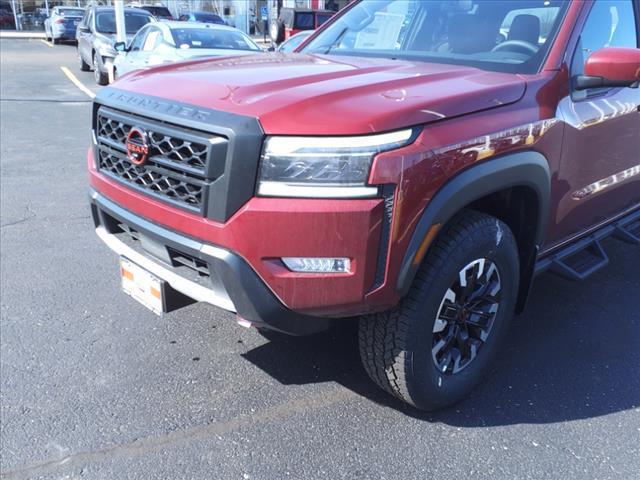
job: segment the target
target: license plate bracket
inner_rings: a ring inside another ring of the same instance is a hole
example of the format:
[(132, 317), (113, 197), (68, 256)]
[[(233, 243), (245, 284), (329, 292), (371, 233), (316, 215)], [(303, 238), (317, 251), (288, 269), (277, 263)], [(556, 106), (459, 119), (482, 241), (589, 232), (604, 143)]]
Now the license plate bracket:
[(158, 315), (171, 312), (191, 304), (196, 303), (194, 299), (174, 289), (170, 284), (124, 256), (120, 258), (120, 269), (122, 290), (127, 294)]
[(166, 283), (154, 275), (125, 257), (120, 257), (121, 286), (124, 293), (130, 296), (150, 310), (158, 315), (165, 313), (164, 303), (164, 291)]

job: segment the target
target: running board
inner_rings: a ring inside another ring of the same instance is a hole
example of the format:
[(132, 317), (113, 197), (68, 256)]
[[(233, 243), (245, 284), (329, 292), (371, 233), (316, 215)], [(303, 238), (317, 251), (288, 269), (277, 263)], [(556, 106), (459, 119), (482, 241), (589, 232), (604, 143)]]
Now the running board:
[(608, 265), (609, 259), (604, 250), (599, 240), (595, 238), (588, 238), (584, 241), (574, 245), (574, 249), (569, 250), (555, 256), (551, 264), (550, 270), (555, 273), (568, 279), (580, 281), (584, 280), (602, 268)]
[(623, 225), (617, 225), (613, 235), (616, 238), (635, 245), (640, 245), (640, 219), (629, 222)]
[(640, 245), (640, 210), (629, 215), (600, 229), (588, 236), (579, 240), (560, 250), (537, 261), (535, 271), (536, 275), (548, 270), (569, 280), (584, 280), (607, 265), (610, 261), (601, 243), (604, 238), (611, 236), (634, 245)]

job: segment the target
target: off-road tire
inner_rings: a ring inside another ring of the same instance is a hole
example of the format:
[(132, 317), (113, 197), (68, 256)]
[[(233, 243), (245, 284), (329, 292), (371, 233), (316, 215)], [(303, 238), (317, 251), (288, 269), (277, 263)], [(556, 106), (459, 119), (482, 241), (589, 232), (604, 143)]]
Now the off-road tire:
[(285, 26), (281, 19), (272, 19), (269, 25), (269, 35), (271, 40), (274, 44), (278, 45), (284, 41), (285, 33)]
[[(362, 362), (370, 378), (385, 391), (422, 410), (436, 410), (460, 401), (474, 388), (487, 372), (504, 339), (514, 312), (518, 289), (519, 271), (518, 249), (513, 234), (507, 225), (494, 217), (466, 209), (444, 226), (420, 267), (409, 292), (396, 307), (389, 311), (364, 317), (359, 320), (359, 345)], [(499, 305), (488, 338), (477, 351), (475, 358), (463, 369), (453, 374), (446, 374), (437, 368), (432, 353), (434, 341), (434, 326), (445, 294), (465, 266), (479, 258), (485, 258), (494, 263), (498, 270), (502, 285)]]

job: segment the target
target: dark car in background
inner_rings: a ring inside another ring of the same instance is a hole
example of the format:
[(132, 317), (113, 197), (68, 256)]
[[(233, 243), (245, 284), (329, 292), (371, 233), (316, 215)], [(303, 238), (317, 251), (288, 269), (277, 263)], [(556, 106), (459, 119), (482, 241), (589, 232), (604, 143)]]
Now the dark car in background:
[(136, 7), (140, 9), (145, 10), (152, 14), (156, 19), (161, 20), (174, 20), (173, 16), (168, 8), (163, 6), (153, 5), (141, 5)]
[(187, 21), (196, 22), (217, 24), (222, 25), (227, 25), (227, 22), (223, 18), (216, 14), (208, 12), (191, 12), (191, 13), (180, 15), (179, 21)]
[(270, 26), (270, 35), (272, 42), (279, 44), (300, 32), (308, 30), (314, 30), (318, 28), (333, 16), (336, 12), (325, 10), (316, 10), (296, 8), (282, 8), (279, 17), (273, 20)]
[(0, 29), (14, 29), (16, 28), (15, 24), (15, 20), (12, 12), (8, 9), (4, 8), (0, 8)]
[[(77, 28), (76, 38), (78, 45), (77, 50), (81, 71), (93, 70), (96, 81), (99, 85), (106, 85), (108, 81), (109, 70), (111, 69), (116, 53), (114, 46), (116, 38), (116, 24), (114, 7), (91, 7), (87, 9), (83, 18)], [(148, 11), (136, 8), (124, 8), (127, 43), (136, 34), (138, 30), (148, 23), (156, 20)]]
[(56, 44), (63, 40), (75, 40), (77, 27), (84, 15), (84, 9), (75, 7), (65, 7), (59, 6), (51, 9), (50, 16), (44, 22), (44, 27), (46, 39), (51, 41)]

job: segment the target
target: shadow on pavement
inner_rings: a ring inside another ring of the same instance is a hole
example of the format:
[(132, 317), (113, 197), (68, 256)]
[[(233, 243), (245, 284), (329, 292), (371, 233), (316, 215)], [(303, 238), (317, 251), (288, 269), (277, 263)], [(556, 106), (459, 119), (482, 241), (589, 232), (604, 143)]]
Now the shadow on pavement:
[[(637, 286), (637, 261), (625, 265), (612, 265), (585, 283), (572, 283), (550, 275), (544, 275), (537, 280), (527, 311), (513, 322), (507, 347), (498, 359), (493, 371), (468, 399), (440, 412), (426, 413), (415, 410), (378, 389), (369, 379), (361, 366), (357, 346), (357, 328), (355, 323), (349, 323), (311, 337), (294, 338), (274, 333), (263, 334), (271, 341), (245, 354), (245, 358), (285, 385), (336, 382), (368, 399), (418, 419), (463, 427), (478, 427), (528, 423), (549, 423), (597, 417), (640, 406), (640, 310), (637, 299), (628, 297)], [(636, 271), (634, 280), (624, 286), (624, 272), (610, 272), (616, 268)]]

